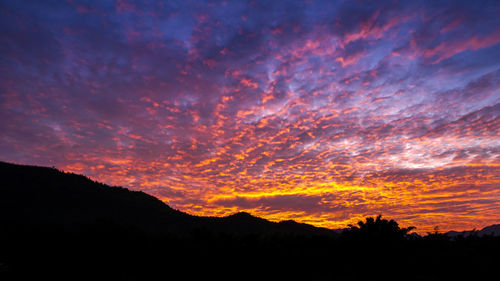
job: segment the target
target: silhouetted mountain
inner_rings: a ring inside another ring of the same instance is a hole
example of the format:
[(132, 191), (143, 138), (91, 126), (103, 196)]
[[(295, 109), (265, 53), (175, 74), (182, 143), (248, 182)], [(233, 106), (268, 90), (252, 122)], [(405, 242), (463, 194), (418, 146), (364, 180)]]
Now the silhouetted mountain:
[(182, 227), (190, 219), (189, 215), (173, 209), (154, 197), (138, 191), (132, 191), (119, 187), (113, 187), (93, 181), (83, 176), (70, 173), (65, 173), (52, 168), (16, 165), (0, 162), (0, 177), (3, 183), (0, 188), (0, 223), (21, 223), (25, 226), (29, 225), (33, 226), (46, 223), (51, 223), (74, 229), (82, 228), (99, 221), (109, 221), (124, 227), (136, 227), (146, 231), (164, 231), (172, 227)]
[(488, 226), (479, 231), (480, 235), (487, 235), (500, 236), (500, 224), (496, 224), (494, 225)]
[(450, 237), (476, 235), (480, 237), (485, 235), (500, 236), (500, 224), (494, 224), (496, 225), (491, 225), (484, 228), (478, 231), (474, 230), (468, 231), (462, 231), (460, 232), (456, 231), (452, 231), (446, 232), (446, 235)]
[(141, 231), (152, 232), (165, 232), (184, 233), (200, 228), (216, 231), (244, 233), (281, 233), (303, 235), (337, 235), (334, 231), (303, 224), (275, 223), (243, 212), (220, 218), (192, 216), (174, 209), (156, 198), (140, 191), (133, 191), (120, 187), (109, 186), (92, 180), (84, 176), (62, 172), (53, 168), (18, 165), (0, 162), (0, 177), (3, 181), (0, 191), (0, 223), (13, 223), (20, 222), (24, 225), (31, 225), (51, 223), (73, 229), (84, 228), (99, 221), (113, 223), (126, 228), (135, 228)]
[[(485, 235), (458, 236), (454, 240), (445, 234), (434, 233), (423, 237), (409, 233), (411, 228), (401, 228), (398, 223), (381, 217), (369, 218), (340, 232), (291, 221), (271, 222), (244, 212), (224, 217), (196, 217), (173, 209), (157, 199), (144, 193), (105, 185), (76, 174), (62, 172), (52, 168), (15, 165), (0, 161), (0, 280), (161, 280), (165, 279), (182, 280), (399, 280), (477, 280), (494, 274), (499, 263), (500, 237)], [(498, 225), (482, 229), (481, 233), (498, 233)]]

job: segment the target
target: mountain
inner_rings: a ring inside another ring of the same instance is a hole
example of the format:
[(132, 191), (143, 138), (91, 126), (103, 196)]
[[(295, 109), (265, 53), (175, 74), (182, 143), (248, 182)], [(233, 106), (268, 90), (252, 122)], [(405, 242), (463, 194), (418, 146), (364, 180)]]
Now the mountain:
[[(97, 223), (110, 223), (122, 227), (153, 233), (187, 233), (201, 229), (217, 232), (256, 234), (277, 233), (293, 235), (316, 235), (337, 236), (342, 230), (333, 230), (291, 221), (271, 222), (244, 212), (237, 213), (226, 217), (207, 217), (193, 216), (174, 209), (158, 199), (140, 191), (132, 191), (125, 188), (103, 184), (92, 180), (84, 176), (60, 171), (54, 168), (13, 164), (0, 161), (0, 177), (3, 183), (0, 187), (0, 224), (5, 225), (23, 225), (23, 227), (40, 225), (48, 223), (63, 226), (70, 229), (81, 229)], [(500, 237), (500, 225), (492, 225), (475, 232), (480, 236), (488, 234)], [(455, 231), (445, 233), (450, 237), (471, 235), (472, 231), (459, 232)]]
[(174, 226), (182, 226), (189, 220), (190, 216), (171, 208), (156, 198), (142, 192), (132, 191), (119, 187), (113, 187), (93, 181), (83, 176), (59, 171), (53, 168), (18, 165), (0, 162), (0, 176), (2, 183), (0, 190), (0, 222), (33, 226), (48, 223), (60, 225), (72, 229), (78, 229), (100, 221), (112, 222), (127, 227), (136, 227), (146, 231), (163, 231)]
[(476, 235), (480, 237), (487, 235), (496, 236), (500, 236), (500, 224), (494, 224), (496, 225), (491, 225), (484, 228), (478, 231), (475, 230), (458, 232), (459, 231), (450, 231), (445, 233), (447, 236), (452, 237), (464, 236), (465, 237), (472, 235)]
[(487, 235), (500, 236), (500, 224), (496, 224), (494, 225), (488, 226), (479, 231), (480, 235)]
[(199, 228), (216, 232), (258, 233), (277, 233), (295, 235), (324, 235), (333, 236), (338, 234), (334, 231), (289, 221), (277, 223), (253, 216), (243, 212), (224, 217), (203, 217), (193, 216), (174, 209), (156, 198), (140, 191), (132, 191), (125, 188), (105, 185), (91, 180), (85, 176), (63, 172), (53, 168), (19, 165), (0, 162), (0, 177), (4, 183), (0, 186), (0, 223), (14, 225), (21, 223), (25, 226), (33, 226), (50, 223), (72, 229), (81, 229), (97, 223), (111, 223), (121, 227), (135, 229), (151, 233), (188, 233)]
[[(224, 217), (197, 217), (176, 210), (154, 197), (141, 192), (95, 182), (84, 176), (62, 172), (53, 168), (18, 165), (0, 162), (0, 280), (263, 280), (481, 280), (493, 275), (499, 262), (500, 237), (470, 235), (463, 239), (453, 239), (441, 233), (424, 236), (410, 235), (393, 220), (367, 218), (365, 222), (340, 232), (291, 221), (273, 222), (242, 212)], [(486, 232), (499, 231), (497, 225), (480, 230)]]

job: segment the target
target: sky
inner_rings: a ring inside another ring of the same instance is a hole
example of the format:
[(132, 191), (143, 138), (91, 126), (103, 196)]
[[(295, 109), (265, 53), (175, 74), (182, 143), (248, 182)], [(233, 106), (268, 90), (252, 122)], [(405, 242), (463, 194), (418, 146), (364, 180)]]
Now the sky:
[(341, 228), (368, 216), (382, 215), (406, 226), (417, 226), (417, 231), (477, 229), (500, 221), (500, 16), (499, 1), (109, 1), (24, 1), (5, 0), (0, 2), (0, 161), (47, 166), (86, 175), (97, 181), (143, 191), (157, 197), (174, 208), (196, 215), (221, 216), (243, 211), (275, 221), (290, 219), (319, 226)]

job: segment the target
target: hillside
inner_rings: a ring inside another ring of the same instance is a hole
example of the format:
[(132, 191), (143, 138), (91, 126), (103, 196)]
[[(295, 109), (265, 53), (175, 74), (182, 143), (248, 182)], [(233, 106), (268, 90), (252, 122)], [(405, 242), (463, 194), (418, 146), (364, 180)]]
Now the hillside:
[[(400, 228), (397, 222), (379, 217), (371, 218), (339, 233), (335, 231), (289, 221), (275, 223), (243, 212), (224, 217), (196, 217), (173, 209), (159, 200), (142, 192), (104, 185), (80, 175), (62, 172), (52, 168), (25, 166), (0, 162), (0, 280), (30, 280), (39, 279), (62, 280), (304, 280), (439, 280), (480, 279), (492, 275), (499, 261), (500, 237), (468, 235), (451, 239), (447, 234), (431, 234), (423, 237), (408, 233), (411, 228)], [(498, 227), (492, 226), (481, 231), (490, 233)]]
[(148, 232), (163, 232), (184, 233), (200, 228), (221, 232), (258, 233), (278, 233), (298, 235), (337, 235), (334, 231), (289, 221), (278, 223), (255, 217), (247, 213), (239, 213), (223, 218), (192, 216), (172, 208), (156, 198), (140, 191), (133, 191), (120, 187), (110, 186), (91, 180), (84, 176), (71, 173), (65, 173), (53, 168), (18, 165), (0, 162), (0, 177), (4, 182), (0, 188), (0, 222), (14, 225), (21, 221), (24, 226), (51, 223), (71, 229), (80, 229), (99, 222), (113, 223), (126, 228), (132, 228)]

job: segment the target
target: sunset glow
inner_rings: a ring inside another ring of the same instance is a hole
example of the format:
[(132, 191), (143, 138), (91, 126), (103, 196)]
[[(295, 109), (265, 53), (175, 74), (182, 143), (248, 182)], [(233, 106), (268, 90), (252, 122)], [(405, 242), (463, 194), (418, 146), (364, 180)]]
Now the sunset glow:
[(338, 229), (365, 217), (381, 214), (424, 233), (438, 226), (440, 230), (480, 228), (500, 221), (500, 1), (282, 1), (67, 1), (1, 1), (0, 6), (0, 161), (48, 166), (89, 176), (93, 180), (143, 191), (159, 198), (172, 207), (194, 215), (221, 216), (243, 211), (272, 220), (291, 220)]

